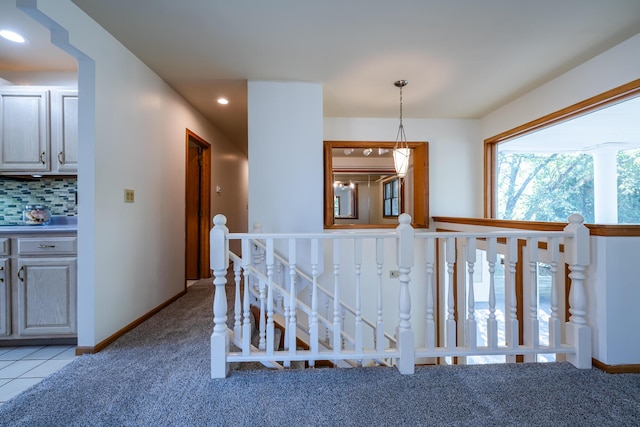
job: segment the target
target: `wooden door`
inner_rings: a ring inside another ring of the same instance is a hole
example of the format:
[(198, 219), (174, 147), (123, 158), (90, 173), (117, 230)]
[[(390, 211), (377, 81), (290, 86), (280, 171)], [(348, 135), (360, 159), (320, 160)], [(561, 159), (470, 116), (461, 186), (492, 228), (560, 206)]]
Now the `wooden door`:
[(185, 229), (186, 233), (185, 270), (187, 280), (196, 280), (210, 277), (209, 256), (209, 231), (211, 227), (210, 214), (210, 145), (187, 129), (186, 180)]
[(200, 244), (200, 218), (202, 214), (200, 192), (201, 194), (201, 177), (202, 149), (190, 140), (188, 147), (187, 156), (186, 217), (186, 278), (189, 280), (196, 280), (200, 278), (201, 263)]

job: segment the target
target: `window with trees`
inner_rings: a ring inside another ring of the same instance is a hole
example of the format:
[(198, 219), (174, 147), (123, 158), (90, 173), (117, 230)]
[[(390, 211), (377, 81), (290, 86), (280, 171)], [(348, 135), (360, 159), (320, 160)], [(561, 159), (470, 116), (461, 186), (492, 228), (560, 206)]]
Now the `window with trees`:
[(635, 123), (640, 111), (640, 79), (628, 84), (499, 135), (486, 141), (487, 216), (502, 219), (565, 222), (572, 213), (580, 213), (587, 223), (640, 223), (640, 129)]

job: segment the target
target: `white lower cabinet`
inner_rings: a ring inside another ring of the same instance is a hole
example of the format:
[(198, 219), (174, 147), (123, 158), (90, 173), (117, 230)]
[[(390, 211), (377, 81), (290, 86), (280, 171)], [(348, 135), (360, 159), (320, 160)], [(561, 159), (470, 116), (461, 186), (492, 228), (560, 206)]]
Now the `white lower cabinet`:
[(75, 338), (77, 334), (77, 240), (76, 235), (50, 235), (46, 236), (17, 235), (7, 238), (0, 238), (0, 341), (26, 339)]
[(17, 279), (16, 287), (17, 299), (17, 334), (23, 336), (73, 334), (77, 332), (76, 323), (76, 279), (77, 263), (76, 258), (58, 257), (60, 258), (20, 258), (16, 259)]

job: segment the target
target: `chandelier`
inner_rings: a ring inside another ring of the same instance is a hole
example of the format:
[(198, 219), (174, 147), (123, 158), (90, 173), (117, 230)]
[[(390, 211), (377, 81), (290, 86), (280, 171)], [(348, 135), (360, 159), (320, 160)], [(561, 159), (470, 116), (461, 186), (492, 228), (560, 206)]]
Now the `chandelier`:
[(399, 178), (405, 178), (409, 164), (410, 151), (405, 134), (402, 119), (402, 88), (407, 85), (408, 81), (406, 80), (398, 80), (393, 84), (400, 89), (400, 121), (393, 153), (394, 163), (395, 170)]

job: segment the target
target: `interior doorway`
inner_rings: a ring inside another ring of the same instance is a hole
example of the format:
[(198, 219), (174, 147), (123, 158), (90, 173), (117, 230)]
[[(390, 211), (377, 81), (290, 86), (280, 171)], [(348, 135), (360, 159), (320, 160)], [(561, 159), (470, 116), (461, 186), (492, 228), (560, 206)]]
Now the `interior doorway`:
[(209, 250), (209, 231), (211, 227), (210, 218), (211, 184), (211, 164), (210, 151), (211, 145), (187, 128), (186, 133), (186, 195), (185, 228), (186, 232), (185, 269), (186, 280), (196, 280), (210, 277)]

